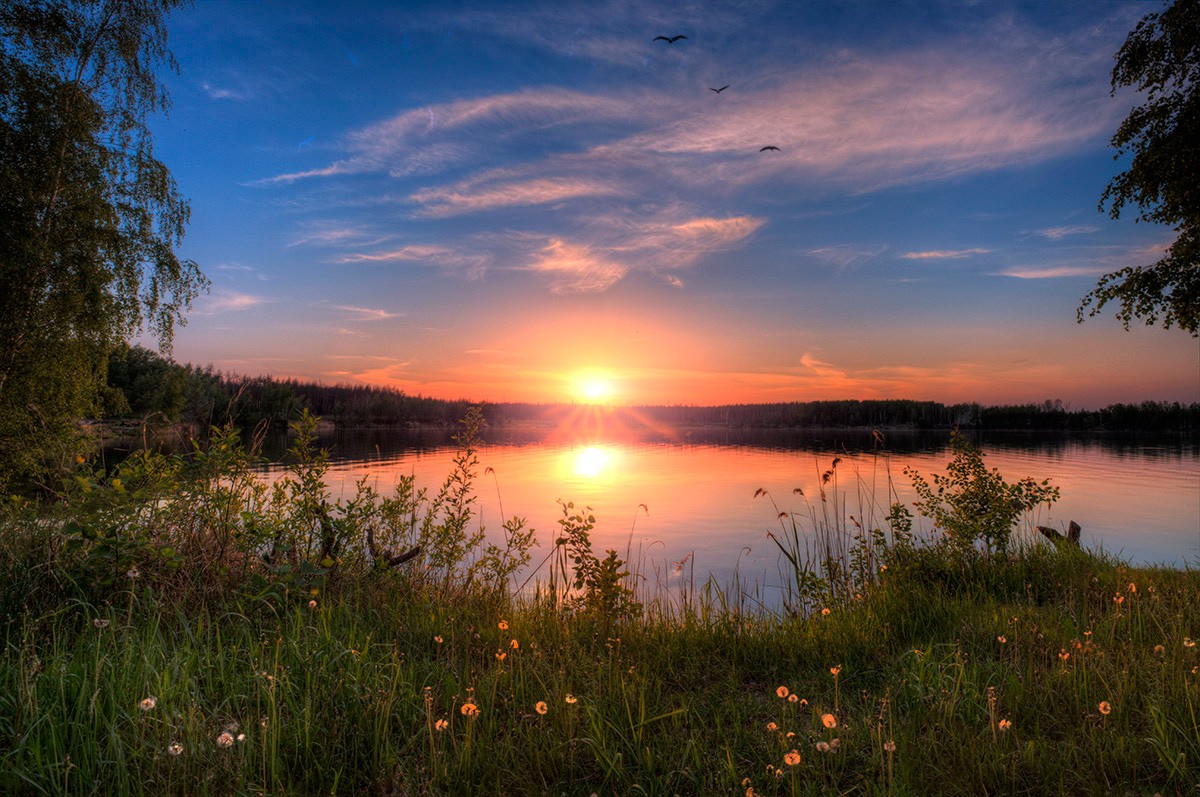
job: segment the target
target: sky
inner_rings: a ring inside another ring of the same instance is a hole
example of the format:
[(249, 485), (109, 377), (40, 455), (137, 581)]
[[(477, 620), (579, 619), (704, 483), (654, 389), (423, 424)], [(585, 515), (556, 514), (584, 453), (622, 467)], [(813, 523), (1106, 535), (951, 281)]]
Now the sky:
[(1171, 228), (1135, 222), (1136, 208), (1114, 220), (1096, 207), (1106, 184), (1128, 161), (1116, 160), (1109, 139), (1138, 97), (1127, 89), (1110, 96), (1112, 57), (1136, 22), (1161, 4), (1140, 2), (589, 2), (420, 3), (201, 0), (171, 17), (169, 42), (181, 69), (164, 78), (174, 107), (152, 123), (158, 157), (170, 167), (193, 212), (180, 253), (197, 261), (212, 283), (175, 337), (175, 359), (238, 374), (396, 387), (410, 394), (487, 401), (701, 404), (887, 398), (1004, 404), (1060, 399), (1076, 409), (1143, 400), (1200, 401), (1200, 344), (1184, 332), (1136, 325), (1126, 332), (1111, 311), (1078, 325), (1075, 308), (1102, 273), (1155, 262), (1175, 238)]

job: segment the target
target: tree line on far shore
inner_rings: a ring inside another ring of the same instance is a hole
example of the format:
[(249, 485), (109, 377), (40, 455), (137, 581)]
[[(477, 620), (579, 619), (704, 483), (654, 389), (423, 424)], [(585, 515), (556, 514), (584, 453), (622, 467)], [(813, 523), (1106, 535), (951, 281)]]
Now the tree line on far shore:
[[(365, 385), (325, 384), (264, 376), (249, 377), (220, 373), (212, 368), (178, 364), (148, 349), (136, 346), (122, 348), (109, 357), (107, 385), (103, 393), (102, 412), (104, 419), (193, 424), (202, 428), (227, 423), (248, 427), (263, 423), (283, 428), (305, 410), (343, 427), (427, 425), (453, 425), (465, 414), (470, 402), (409, 395), (393, 388)], [(815, 401), (711, 406), (649, 406), (637, 408), (637, 413), (648, 420), (671, 425), (772, 428), (807, 428), (830, 427), (945, 429), (957, 427), (999, 430), (1200, 432), (1200, 403), (1146, 401), (1135, 404), (1115, 404), (1096, 410), (1072, 409), (1061, 401), (987, 407), (978, 403), (942, 404), (937, 402), (891, 399)], [(542, 422), (555, 415), (556, 404), (500, 403), (484, 406), (485, 419), (494, 424)]]

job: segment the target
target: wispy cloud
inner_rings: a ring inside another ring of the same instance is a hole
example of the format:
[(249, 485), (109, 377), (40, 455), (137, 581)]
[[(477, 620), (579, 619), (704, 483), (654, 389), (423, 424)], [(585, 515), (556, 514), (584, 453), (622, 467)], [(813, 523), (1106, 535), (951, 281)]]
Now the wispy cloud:
[(997, 273), (998, 275), (1030, 280), (1098, 275), (1108, 270), (1104, 266), (1093, 265), (1055, 266), (1034, 267), (1030, 266), (1015, 266)]
[(481, 186), (478, 180), (443, 188), (427, 188), (414, 193), (411, 198), (423, 206), (418, 215), (439, 217), (506, 207), (542, 205), (580, 197), (598, 197), (620, 195), (620, 189), (610, 180), (561, 178), (547, 178), (516, 182), (492, 182)]
[(843, 270), (856, 266), (886, 251), (887, 246), (877, 245), (842, 244), (805, 250), (803, 253), (827, 265)]
[(342, 305), (335, 305), (336, 309), (344, 311), (351, 314), (356, 320), (369, 321), (374, 321), (391, 319), (399, 317), (404, 314), (391, 312), (381, 309), (368, 308)]
[(992, 250), (981, 248), (970, 248), (972, 249), (952, 250), (934, 250), (915, 252), (909, 252), (902, 255), (903, 259), (923, 260), (959, 259), (981, 254), (987, 254)]
[(218, 289), (211, 294), (199, 300), (194, 312), (199, 315), (211, 315), (228, 312), (244, 310), (261, 305), (269, 300), (262, 297), (223, 289)]
[(241, 92), (231, 89), (223, 87), (215, 86), (207, 82), (202, 82), (200, 85), (202, 89), (211, 99), (222, 100), (235, 100), (239, 101), (247, 99), (246, 95)]
[(571, 293), (596, 292), (605, 290), (624, 277), (628, 269), (624, 266), (595, 255), (588, 246), (569, 244), (555, 238), (537, 252), (532, 263), (528, 266), (530, 270), (549, 278), (552, 291), (556, 293)]
[(1056, 241), (1068, 236), (1086, 234), (1097, 232), (1100, 228), (1093, 226), (1084, 226), (1060, 226), (1041, 229), (1036, 231), (1037, 235)]
[(386, 263), (415, 262), (461, 272), (471, 277), (477, 277), (483, 274), (490, 265), (492, 258), (489, 253), (459, 249), (436, 245), (414, 244), (387, 250), (342, 254), (336, 261), (340, 263)]

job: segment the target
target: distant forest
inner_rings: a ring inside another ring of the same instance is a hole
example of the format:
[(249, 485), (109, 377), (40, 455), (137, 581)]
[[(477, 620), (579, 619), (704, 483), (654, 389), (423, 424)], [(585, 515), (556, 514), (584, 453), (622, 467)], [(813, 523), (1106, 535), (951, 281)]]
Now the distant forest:
[[(224, 374), (207, 367), (180, 365), (142, 347), (126, 347), (111, 356), (100, 413), (104, 419), (162, 423), (184, 422), (203, 427), (228, 423), (249, 427), (264, 422), (282, 428), (305, 410), (343, 427), (429, 425), (451, 426), (462, 418), (471, 403), (413, 396), (391, 388), (360, 385), (336, 385)], [(1200, 403), (1144, 401), (1138, 404), (1116, 404), (1097, 410), (1072, 410), (1059, 401), (1010, 406), (984, 406), (977, 403), (946, 405), (935, 402), (893, 399), (820, 401), (712, 406), (648, 406), (635, 409), (645, 419), (671, 425), (770, 428), (899, 428), (932, 429), (960, 427), (991, 430), (1200, 432)], [(565, 405), (515, 403), (484, 404), (485, 419), (494, 424), (542, 422)]]

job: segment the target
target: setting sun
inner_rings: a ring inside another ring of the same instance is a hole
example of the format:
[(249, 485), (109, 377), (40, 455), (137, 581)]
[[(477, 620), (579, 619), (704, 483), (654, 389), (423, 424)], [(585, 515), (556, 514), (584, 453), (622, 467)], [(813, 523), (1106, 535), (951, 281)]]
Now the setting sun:
[(610, 403), (614, 398), (616, 393), (611, 379), (603, 375), (589, 373), (578, 375), (574, 380), (572, 392), (577, 400), (585, 403), (598, 404)]
[(609, 460), (609, 455), (603, 448), (592, 446), (580, 450), (575, 456), (575, 465), (574, 470), (577, 475), (594, 478), (601, 474)]

